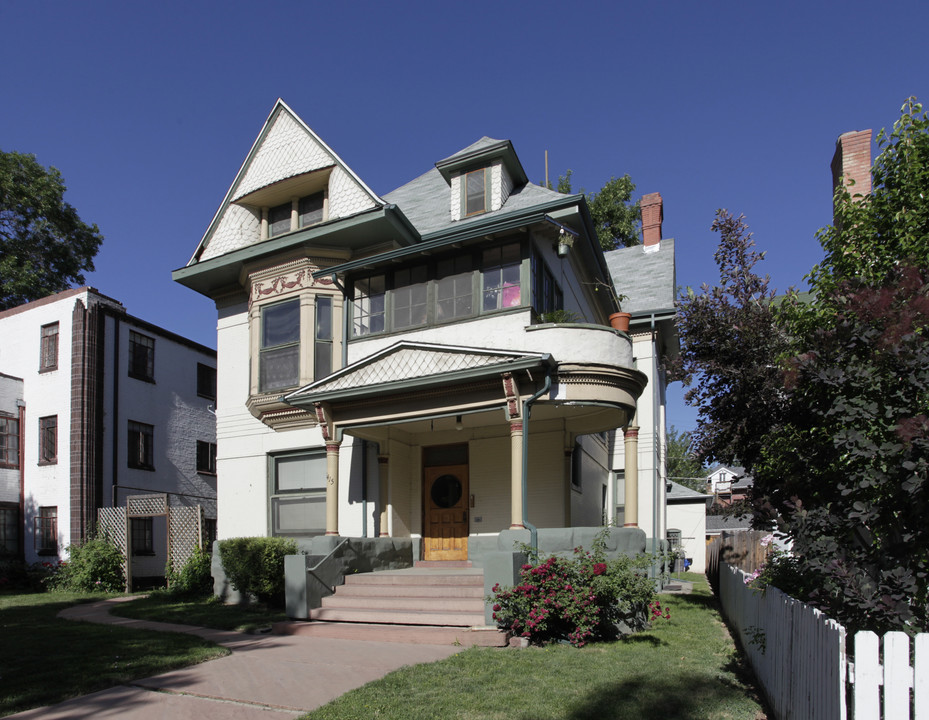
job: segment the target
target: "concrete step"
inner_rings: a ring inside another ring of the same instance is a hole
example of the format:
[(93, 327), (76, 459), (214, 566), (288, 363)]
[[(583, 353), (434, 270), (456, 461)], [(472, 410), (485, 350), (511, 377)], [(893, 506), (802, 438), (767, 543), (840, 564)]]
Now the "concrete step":
[(421, 626), (326, 622), (288, 621), (274, 624), (271, 631), (275, 634), (339, 639), (363, 640), (377, 642), (399, 642), (423, 644), (502, 647), (507, 643), (506, 635), (493, 627), (477, 627), (469, 628), (442, 626)]
[(468, 586), (483, 587), (483, 572), (479, 569), (454, 572), (450, 570), (433, 570), (416, 568), (406, 570), (373, 572), (345, 576), (344, 582), (345, 586), (354, 585), (411, 585), (420, 586), (424, 585), (443, 586)]
[(483, 613), (484, 603), (482, 597), (459, 597), (425, 596), (393, 594), (384, 596), (370, 595), (355, 596), (343, 593), (340, 587), (335, 594), (322, 599), (322, 608), (356, 608), (388, 610), (399, 609), (410, 611), (437, 612), (462, 612)]
[(310, 619), (316, 621), (326, 621), (381, 624), (390, 625), (425, 625), (462, 627), (481, 626), (485, 623), (483, 611), (478, 612), (434, 611), (410, 610), (396, 607), (387, 609), (333, 607), (320, 607), (310, 611)]
[(476, 598), (483, 599), (484, 595), (483, 582), (479, 584), (467, 585), (435, 585), (419, 584), (415, 585), (393, 584), (374, 584), (349, 583), (336, 587), (336, 594), (341, 597), (384, 597), (409, 595), (418, 597), (449, 598)]

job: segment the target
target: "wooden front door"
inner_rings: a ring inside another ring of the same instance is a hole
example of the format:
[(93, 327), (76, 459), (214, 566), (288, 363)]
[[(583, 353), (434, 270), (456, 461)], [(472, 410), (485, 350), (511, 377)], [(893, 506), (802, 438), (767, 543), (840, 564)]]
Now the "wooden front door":
[(424, 468), (425, 511), (424, 560), (467, 560), (468, 554), (469, 517), (468, 465), (429, 467)]

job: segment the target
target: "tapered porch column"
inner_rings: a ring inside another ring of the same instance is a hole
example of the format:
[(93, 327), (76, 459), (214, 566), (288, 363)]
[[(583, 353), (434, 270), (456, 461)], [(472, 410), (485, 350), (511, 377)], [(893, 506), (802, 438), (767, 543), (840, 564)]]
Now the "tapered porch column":
[(378, 455), (379, 485), (380, 512), (379, 521), (379, 537), (388, 537), (388, 511), (389, 507), (388, 500), (388, 492), (389, 488), (388, 483), (389, 457), (386, 455)]
[(522, 493), (523, 431), (523, 420), (510, 421), (511, 453), (511, 529), (519, 529), (524, 528), (523, 520), (524, 514)]
[(339, 479), (339, 453), (341, 441), (333, 440), (326, 440), (327, 471), (326, 498), (326, 536), (338, 535)]
[(624, 464), (625, 486), (624, 500), (625, 514), (624, 527), (638, 527), (638, 434), (639, 426), (628, 425), (624, 430)]

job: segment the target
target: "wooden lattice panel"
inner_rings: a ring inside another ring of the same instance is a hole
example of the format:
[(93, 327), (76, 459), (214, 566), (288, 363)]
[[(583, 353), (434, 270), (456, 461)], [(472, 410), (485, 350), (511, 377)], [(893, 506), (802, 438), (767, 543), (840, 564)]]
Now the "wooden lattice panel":
[(149, 495), (128, 496), (126, 510), (129, 517), (149, 517), (166, 515), (168, 511), (168, 500), (167, 495), (160, 495), (153, 494)]
[(126, 531), (127, 527), (126, 520), (126, 510), (122, 508), (98, 508), (97, 527), (98, 532), (109, 538), (122, 552), (124, 577), (129, 578), (128, 553), (128, 545)]
[(192, 555), (196, 549), (202, 547), (203, 515), (201, 506), (185, 507), (170, 507), (169, 522), (170, 527), (168, 545), (169, 562), (176, 571), (180, 570)]

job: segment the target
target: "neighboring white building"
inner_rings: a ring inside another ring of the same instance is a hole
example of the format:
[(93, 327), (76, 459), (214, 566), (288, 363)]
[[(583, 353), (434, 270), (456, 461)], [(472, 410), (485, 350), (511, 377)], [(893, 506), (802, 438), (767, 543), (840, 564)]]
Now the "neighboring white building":
[(690, 572), (704, 573), (706, 569), (706, 553), (707, 511), (713, 500), (711, 496), (698, 492), (669, 480), (667, 489), (666, 506), (668, 533), (672, 548), (680, 550), (682, 560), (690, 561), (688, 568)]
[[(277, 102), (188, 265), (174, 272), (174, 279), (212, 299), (218, 308), (219, 400), (218, 404), (219, 536), (386, 536), (418, 539), (417, 559), (474, 559), (483, 542), (506, 528), (599, 525), (612, 514), (609, 498), (613, 430), (630, 422), (647, 377), (634, 367), (630, 337), (607, 326), (616, 306), (596, 286), (611, 279), (582, 195), (562, 195), (529, 182), (510, 142), (484, 138), (438, 163), (422, 176), (384, 196), (379, 196), (281, 101)], [(556, 310), (571, 311), (579, 321), (565, 324), (544, 322)]]
[[(66, 546), (83, 541), (96, 521), (98, 508), (125, 506), (127, 496), (168, 493), (171, 505), (200, 505), (215, 524), (215, 351), (129, 315), (121, 304), (88, 287), (65, 291), (0, 313), (0, 371), (21, 380), (0, 379), (0, 453), (6, 447), (5, 457), (0, 455), (1, 529), (18, 528), (15, 555), (28, 562), (67, 557)], [(163, 517), (133, 520), (133, 575), (137, 578), (163, 576), (166, 556), (165, 521)], [(19, 452), (14, 464), (9, 431), (15, 422)], [(17, 475), (15, 509), (10, 498), (11, 476)]]

